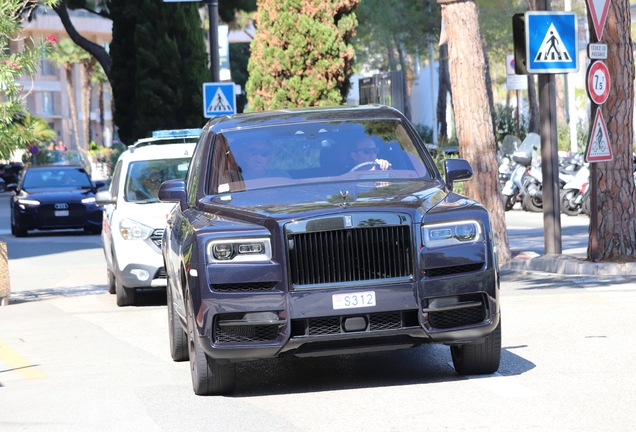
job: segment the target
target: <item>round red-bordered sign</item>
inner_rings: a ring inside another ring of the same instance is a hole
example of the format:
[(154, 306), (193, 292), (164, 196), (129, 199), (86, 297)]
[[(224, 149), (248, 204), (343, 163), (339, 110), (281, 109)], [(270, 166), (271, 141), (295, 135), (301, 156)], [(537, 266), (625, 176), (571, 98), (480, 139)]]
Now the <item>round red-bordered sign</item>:
[(609, 70), (603, 61), (594, 61), (588, 69), (587, 80), (587, 89), (588, 95), (593, 102), (598, 105), (602, 105), (608, 98), (611, 86), (611, 80)]

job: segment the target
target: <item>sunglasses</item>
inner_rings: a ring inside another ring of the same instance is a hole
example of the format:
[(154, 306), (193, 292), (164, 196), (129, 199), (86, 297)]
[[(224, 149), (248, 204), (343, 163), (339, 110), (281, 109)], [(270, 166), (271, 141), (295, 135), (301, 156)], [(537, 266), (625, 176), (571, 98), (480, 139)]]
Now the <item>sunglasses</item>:
[(264, 157), (269, 157), (271, 153), (271, 151), (269, 150), (252, 148), (254, 149), (248, 149), (248, 154), (253, 157), (258, 156)]
[(372, 154), (376, 154), (380, 151), (379, 150), (377, 147), (374, 147), (370, 148), (365, 148), (359, 149), (356, 151), (364, 153), (366, 155)]
[(147, 178), (149, 179), (145, 179), (145, 181), (155, 184), (163, 183), (161, 179), (153, 178)]

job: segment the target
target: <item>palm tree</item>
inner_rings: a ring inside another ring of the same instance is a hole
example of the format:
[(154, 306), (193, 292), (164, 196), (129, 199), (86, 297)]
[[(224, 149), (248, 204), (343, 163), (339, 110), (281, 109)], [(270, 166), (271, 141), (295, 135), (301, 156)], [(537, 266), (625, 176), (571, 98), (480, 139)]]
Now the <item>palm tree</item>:
[(103, 132), (104, 126), (104, 89), (103, 85), (109, 82), (108, 78), (105, 73), (100, 63), (96, 63), (91, 79), (92, 83), (97, 86), (97, 94), (100, 114), (99, 119), (99, 123)]
[(67, 90), (71, 112), (71, 117), (73, 124), (75, 140), (79, 148), (80, 146), (76, 101), (74, 96), (73, 73), (73, 66), (81, 61), (81, 49), (70, 39), (63, 39), (55, 45), (52, 54), (49, 55), (49, 59), (58, 67), (63, 67), (66, 74), (66, 82)]
[(81, 67), (80, 71), (81, 83), (81, 99), (83, 123), (83, 141), (86, 149), (89, 149), (90, 135), (90, 108), (92, 85), (92, 78), (97, 61), (91, 54), (77, 46), (81, 50), (80, 59), (80, 63)]

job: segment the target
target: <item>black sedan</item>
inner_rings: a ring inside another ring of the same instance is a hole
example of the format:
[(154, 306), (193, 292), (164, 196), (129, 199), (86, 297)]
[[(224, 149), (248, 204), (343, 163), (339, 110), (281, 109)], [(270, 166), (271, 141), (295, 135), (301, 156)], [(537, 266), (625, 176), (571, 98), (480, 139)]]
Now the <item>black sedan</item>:
[(82, 228), (86, 231), (96, 234), (101, 233), (102, 225), (102, 207), (95, 204), (95, 194), (98, 188), (104, 186), (103, 182), (93, 183), (83, 168), (70, 166), (35, 166), (25, 170), (20, 181), (17, 186), (10, 187), (13, 191), (11, 202), (11, 233), (17, 237), (25, 237), (28, 230), (48, 230)]
[(379, 106), (287, 110), (236, 115), (213, 119), (206, 125), (198, 142), (186, 179), (164, 182), (158, 195), (162, 201), (178, 203), (168, 221), (162, 245), (166, 265), (170, 347), (174, 361), (189, 359), (195, 394), (220, 394), (234, 391), (237, 362), (290, 355), (300, 357), (344, 354), (414, 347), (431, 342), (449, 345), (454, 366), (459, 374), (492, 374), (500, 367), (501, 337), (497, 259), (487, 210), (480, 204), (452, 191), (454, 182), (470, 180), (473, 171), (464, 159), (446, 159), (443, 178), (411, 123), (395, 109)]

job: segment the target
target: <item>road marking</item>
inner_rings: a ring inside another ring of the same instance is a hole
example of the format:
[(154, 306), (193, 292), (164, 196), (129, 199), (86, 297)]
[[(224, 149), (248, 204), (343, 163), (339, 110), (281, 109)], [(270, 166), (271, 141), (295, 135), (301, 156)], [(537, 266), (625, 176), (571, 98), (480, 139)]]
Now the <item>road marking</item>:
[[(10, 372), (12, 370), (18, 373), (24, 378), (28, 380), (43, 379), (50, 378), (35, 366), (31, 364), (24, 358), (22, 356), (0, 340), (0, 360), (7, 364)], [(5, 371), (0, 371), (1, 372), (7, 372)]]
[[(477, 375), (465, 376), (469, 381), (486, 390), (505, 398), (521, 398), (536, 397), (540, 395), (535, 391), (527, 388), (517, 383), (509, 377), (504, 376), (497, 372), (493, 374), (484, 376), (482, 375)], [(453, 367), (452, 361), (448, 364)]]

